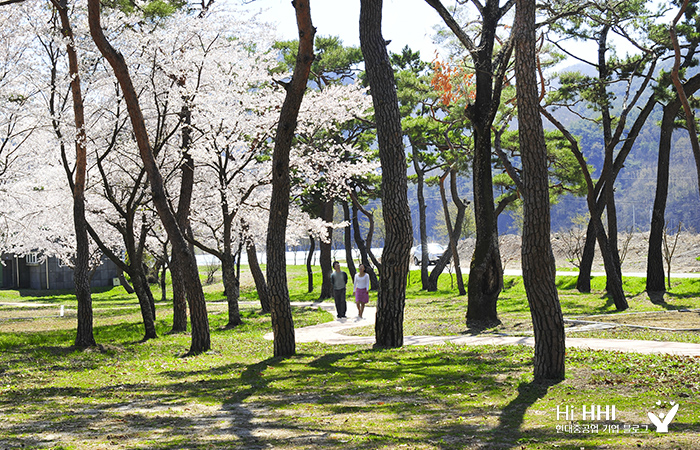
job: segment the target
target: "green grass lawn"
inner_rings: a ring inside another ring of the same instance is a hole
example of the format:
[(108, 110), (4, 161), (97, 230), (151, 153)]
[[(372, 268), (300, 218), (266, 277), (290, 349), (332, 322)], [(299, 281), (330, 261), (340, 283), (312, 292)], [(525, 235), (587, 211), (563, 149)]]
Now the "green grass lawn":
[[(220, 284), (206, 286), (212, 333), (212, 350), (200, 356), (184, 358), (190, 343), (187, 334), (167, 335), (172, 317), (168, 303), (158, 304), (158, 339), (140, 342), (143, 332), (137, 300), (119, 288), (94, 293), (95, 335), (102, 348), (82, 351), (73, 350), (75, 298), (69, 293), (0, 291), (0, 302), (51, 305), (39, 308), (0, 305), (0, 449), (31, 448), (74, 449), (208, 449), (305, 448), (520, 449), (687, 449), (700, 448), (700, 361), (696, 358), (575, 350), (567, 352), (567, 380), (551, 385), (532, 384), (532, 349), (525, 347), (463, 347), (446, 345), (377, 350), (367, 346), (298, 344), (296, 356), (284, 359), (272, 358), (272, 343), (262, 338), (270, 329), (270, 318), (252, 305), (241, 306), (245, 324), (233, 330), (223, 330), (227, 317)], [(467, 299), (453, 295), (449, 276), (443, 277), (438, 293), (421, 292), (414, 272), (407, 297), (405, 334), (457, 334), (467, 332), (464, 323)], [(695, 282), (680, 282), (662, 305), (650, 302), (638, 280), (626, 280), (625, 288), (634, 312), (700, 307)], [(488, 332), (527, 333), (529, 316), (521, 278), (508, 278), (498, 308), (504, 325)], [(594, 279), (593, 294), (577, 294), (568, 279), (559, 279), (560, 297), (566, 316), (577, 317), (615, 312), (602, 292), (605, 280)], [(306, 282), (303, 267), (290, 269), (290, 289), (294, 300), (313, 300), (317, 294), (305, 294)], [(296, 327), (332, 320), (332, 314), (309, 308), (293, 308)], [(672, 401), (681, 405), (666, 434), (656, 432), (646, 413), (662, 414), (670, 410)], [(584, 406), (601, 405), (602, 417), (580, 417)], [(243, 285), (244, 300), (256, 300), (254, 289)], [(616, 418), (605, 417), (604, 406), (615, 407)], [(65, 305), (68, 315), (58, 318), (58, 306)], [(672, 332), (650, 335), (673, 340)]]

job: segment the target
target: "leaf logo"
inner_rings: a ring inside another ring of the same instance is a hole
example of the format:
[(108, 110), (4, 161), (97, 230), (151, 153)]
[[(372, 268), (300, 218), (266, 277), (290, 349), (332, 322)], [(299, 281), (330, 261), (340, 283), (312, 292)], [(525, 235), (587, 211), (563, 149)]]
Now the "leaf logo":
[[(652, 412), (648, 412), (648, 416), (652, 423), (656, 426), (657, 430), (656, 431), (660, 433), (668, 433), (668, 426), (675, 416), (679, 408), (679, 404), (675, 404), (675, 402), (669, 402), (672, 406), (671, 410), (665, 415), (661, 412), (658, 416)], [(661, 405), (661, 401), (657, 401), (656, 404)]]

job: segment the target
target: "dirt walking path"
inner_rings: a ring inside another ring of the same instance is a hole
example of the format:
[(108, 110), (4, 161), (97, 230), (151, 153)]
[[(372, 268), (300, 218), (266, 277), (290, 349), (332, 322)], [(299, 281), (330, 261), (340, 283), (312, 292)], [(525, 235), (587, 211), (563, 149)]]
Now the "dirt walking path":
[[(576, 348), (638, 353), (645, 354), (670, 354), (692, 356), (700, 356), (700, 344), (673, 342), (617, 339), (572, 338), (566, 337), (566, 348)], [(367, 307), (364, 314), (365, 318), (350, 317), (294, 330), (297, 343), (318, 342), (332, 345), (353, 344), (373, 344), (375, 340), (374, 336), (350, 336), (339, 333), (343, 330), (355, 327), (371, 325), (375, 324), (376, 307)], [(534, 338), (525, 336), (497, 336), (451, 335), (453, 336), (404, 336), (404, 345), (429, 345), (450, 343), (461, 345), (523, 345), (534, 346)], [(335, 309), (333, 304), (293, 302), (293, 306), (320, 308), (334, 313)], [(266, 339), (273, 340), (272, 332), (265, 334)], [(354, 312), (352, 305), (347, 313), (351, 316)]]

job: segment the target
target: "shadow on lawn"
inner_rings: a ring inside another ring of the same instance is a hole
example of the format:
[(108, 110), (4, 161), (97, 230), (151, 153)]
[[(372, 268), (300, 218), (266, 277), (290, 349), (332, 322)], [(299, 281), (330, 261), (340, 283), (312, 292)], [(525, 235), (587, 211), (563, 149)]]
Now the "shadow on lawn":
[[(445, 413), (483, 416), (494, 413), (490, 407), (472, 406), (465, 412), (429, 391), (436, 388), (452, 394), (478, 385), (480, 389), (497, 391), (511, 388), (497, 380), (487, 369), (491, 362), (472, 350), (457, 354), (403, 354), (400, 361), (393, 361), (396, 355), (389, 351), (361, 349), (320, 355), (299, 354), (291, 359), (271, 358), (252, 364), (232, 364), (204, 370), (160, 372), (173, 382), (123, 384), (118, 381), (98, 387), (37, 387), (18, 390), (0, 400), (0, 409), (15, 413), (22, 409), (30, 419), (6, 425), (0, 447), (40, 447), (89, 441), (116, 445), (120, 448), (189, 449), (206, 447), (217, 448), (376, 448), (399, 441), (410, 446), (433, 442), (446, 444), (446, 448), (464, 448), (475, 443), (478, 427), (470, 423), (443, 422)], [(368, 428), (344, 426), (330, 419), (337, 416), (350, 420), (385, 418), (400, 427), (405, 423), (414, 427), (396, 435), (392, 427)], [(517, 422), (521, 410), (514, 405), (508, 415), (510, 424)], [(506, 369), (519, 367), (520, 363), (500, 361)], [(338, 377), (342, 382), (324, 383), (330, 377)], [(459, 374), (454, 367), (463, 367), (466, 372)], [(403, 379), (415, 377), (408, 386)], [(71, 440), (62, 441), (62, 436), (71, 436)], [(523, 393), (522, 401), (530, 401)]]
[(523, 438), (522, 427), (527, 409), (539, 400), (545, 397), (550, 387), (555, 386), (560, 381), (553, 381), (548, 383), (536, 383), (534, 382), (522, 383), (518, 386), (518, 395), (503, 408), (498, 425), (492, 432), (494, 440), (499, 441), (501, 436), (506, 436), (510, 444), (514, 444)]
[[(503, 375), (516, 376), (530, 370), (531, 359), (512, 358), (512, 351), (504, 348), (439, 351), (433, 348), (415, 349), (375, 350), (362, 346), (344, 348), (303, 346), (296, 356), (289, 358), (270, 358), (254, 362), (250, 359), (230, 360), (219, 365), (193, 365), (183, 371), (170, 361), (171, 368), (150, 364), (148, 360), (130, 362), (139, 355), (127, 341), (124, 349), (114, 349), (114, 359), (103, 353), (97, 359), (78, 353), (71, 359), (72, 349), (48, 346), (33, 351), (32, 359), (39, 357), (50, 378), (50, 373), (97, 370), (102, 366), (119, 364), (120, 369), (97, 375), (94, 384), (84, 379), (72, 386), (50, 385), (38, 380), (33, 386), (20, 384), (0, 397), (0, 411), (24, 419), (5, 422), (0, 448), (47, 447), (89, 442), (94, 446), (111, 445), (126, 449), (263, 448), (374, 448), (399, 444), (418, 447), (428, 442), (441, 448), (470, 448), (483, 444), (490, 432), (472, 418), (499, 417), (502, 413), (491, 404), (490, 397), (512, 396), (516, 386)], [(538, 397), (520, 386), (518, 397), (503, 410), (501, 430), (509, 440), (517, 439), (524, 412)], [(123, 380), (120, 372), (129, 370), (143, 370), (144, 378)], [(114, 336), (136, 331), (129, 326), (115, 331)], [(387, 420), (390, 425), (373, 426), (372, 420)], [(368, 427), (361, 426), (366, 418)]]

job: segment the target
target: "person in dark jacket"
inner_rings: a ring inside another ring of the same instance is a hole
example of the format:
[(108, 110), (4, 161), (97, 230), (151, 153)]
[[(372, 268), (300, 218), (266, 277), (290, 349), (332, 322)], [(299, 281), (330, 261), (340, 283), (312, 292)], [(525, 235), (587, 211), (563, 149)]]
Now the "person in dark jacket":
[(348, 278), (346, 273), (340, 269), (340, 265), (338, 261), (334, 261), (333, 266), (334, 270), (331, 275), (331, 283), (333, 286), (333, 292), (338, 318), (346, 318), (346, 312), (347, 308), (346, 299), (346, 286)]

